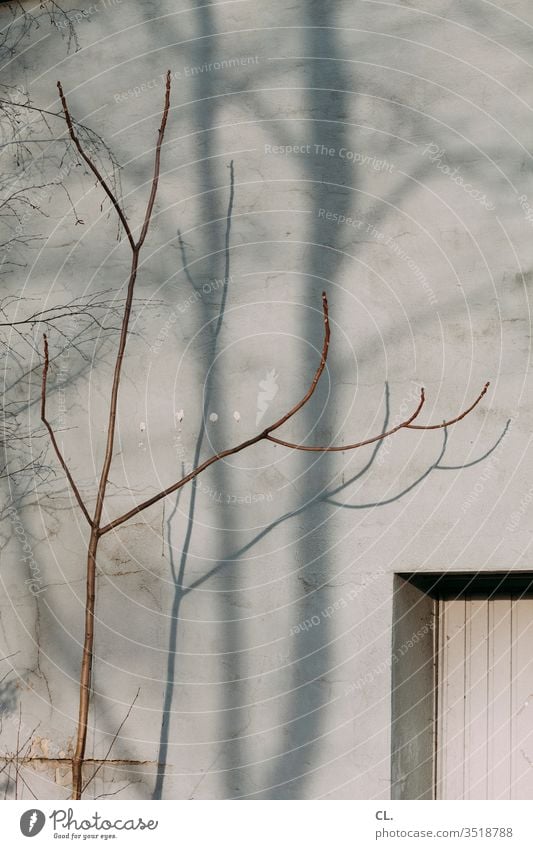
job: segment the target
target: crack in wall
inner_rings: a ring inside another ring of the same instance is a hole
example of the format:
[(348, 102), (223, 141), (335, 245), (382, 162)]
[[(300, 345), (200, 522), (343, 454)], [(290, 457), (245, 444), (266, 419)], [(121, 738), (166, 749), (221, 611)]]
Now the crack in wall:
[[(125, 766), (156, 765), (156, 761), (144, 760), (125, 759), (85, 758), (83, 763), (87, 764)], [(66, 764), (70, 766), (72, 762), (72, 758), (68, 757), (60, 757), (56, 758), (44, 756), (34, 756), (30, 755), (17, 758), (17, 763), (21, 764), (40, 763), (50, 764), (50, 766)], [(0, 762), (8, 763), (14, 761), (14, 756), (6, 755), (0, 755)]]

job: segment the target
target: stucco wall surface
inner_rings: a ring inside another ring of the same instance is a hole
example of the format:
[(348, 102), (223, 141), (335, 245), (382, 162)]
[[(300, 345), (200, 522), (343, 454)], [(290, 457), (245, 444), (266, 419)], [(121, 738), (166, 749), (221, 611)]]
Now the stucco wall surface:
[[(313, 446), (361, 441), (401, 422), (416, 408), (421, 385), (427, 394), (419, 423), (439, 423), (469, 407), (489, 379), (489, 393), (468, 417), (443, 431), (404, 430), (389, 439), (351, 453), (305, 453), (264, 442), (211, 467), (196, 482), (105, 536), (100, 550), (89, 758), (102, 759), (138, 691), (138, 697), (90, 793), (137, 798), (390, 798), (391, 638), (394, 572), (531, 568), (531, 466), (530, 291), (533, 281), (532, 64), (533, 10), (527, 0), (502, 3), (321, 1), (99, 2), (76, 22), (80, 50), (68, 49), (60, 27), (38, 30), (4, 68), (5, 82), (26, 87), (37, 105), (58, 111), (56, 80), (61, 79), (73, 115), (105, 138), (121, 165), (121, 198), (136, 229), (147, 199), (167, 68), (172, 72), (172, 100), (154, 218), (142, 258), (119, 406), (119, 438), (105, 510), (110, 519), (179, 478), (191, 464), (251, 436), (287, 411), (305, 393), (319, 360), (322, 341), (321, 292), (328, 294), (332, 333), (327, 369), (310, 403), (278, 435)], [(13, 752), (19, 730), (35, 733), (33, 787), (40, 798), (68, 795), (68, 753), (76, 727), (87, 529), (50, 450), (46, 458), (57, 474), (28, 495), (4, 486), (5, 502), (17, 508), (1, 524), (0, 654), (13, 669), (1, 685), (3, 753)], [(129, 252), (101, 190), (82, 166), (69, 169), (64, 181), (77, 212), (59, 188), (43, 201), (47, 215), (38, 225), (45, 238), (4, 284), (10, 292), (56, 305), (63, 297), (108, 289), (123, 297)], [(73, 349), (56, 365), (49, 410), (81, 490), (91, 504), (103, 455), (116, 335), (95, 340), (86, 362)], [(39, 570), (37, 591), (30, 590), (26, 543)], [(36, 375), (23, 391), (38, 399)], [(227, 217), (234, 164), (231, 228)], [(28, 413), (38, 425), (38, 403)]]

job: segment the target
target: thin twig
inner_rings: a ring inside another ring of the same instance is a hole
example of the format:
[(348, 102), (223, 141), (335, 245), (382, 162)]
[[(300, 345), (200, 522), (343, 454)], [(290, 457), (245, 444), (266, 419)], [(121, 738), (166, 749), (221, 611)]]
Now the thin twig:
[(434, 425), (415, 425), (411, 424), (417, 417), (425, 401), (424, 388), (421, 389), (421, 398), (417, 408), (410, 418), (393, 428), (377, 436), (355, 443), (339, 446), (306, 446), (290, 442), (275, 437), (267, 436), (270, 441), (283, 446), (303, 451), (318, 452), (326, 453), (329, 452), (336, 452), (356, 449), (379, 441), (390, 436), (403, 428), (423, 430), (432, 430), (445, 428), (461, 420), (475, 408), (485, 394), (491, 382), (487, 382), (478, 397), (469, 408), (453, 419)]
[(135, 781), (129, 781), (124, 785), (120, 787), (116, 790), (112, 792), (100, 794), (94, 798), (96, 799), (100, 799), (115, 796), (119, 793), (125, 791), (129, 787), (139, 783), (140, 779)]
[(83, 786), (82, 789), (82, 793), (84, 792), (94, 779), (102, 767), (107, 761), (110, 753), (123, 727), (130, 715), (140, 693), (140, 688), (139, 688), (124, 718), (120, 724), (102, 761), (95, 770), (93, 774)]
[(20, 731), (22, 720), (21, 715), (22, 705), (23, 704), (19, 703), (19, 718), (17, 730), (17, 735), (15, 769), (15, 799), (19, 798), (18, 797), (18, 780), (19, 774), (18, 763), (18, 759), (20, 752)]
[[(127, 341), (132, 302), (138, 267), (140, 251), (148, 231), (156, 195), (159, 178), (161, 148), (167, 121), (170, 104), (170, 71), (167, 71), (165, 98), (162, 120), (157, 140), (154, 170), (151, 189), (140, 237), (136, 245), (131, 236), (132, 250), (132, 261), (118, 349), (114, 372), (110, 403), (106, 450), (98, 490), (94, 518), (95, 527), (99, 527), (111, 463), (113, 458), (114, 442), (116, 423), (118, 396), (123, 359)], [(127, 232), (131, 237), (129, 226)]]
[(264, 432), (265, 438), (272, 431), (277, 429), (297, 413), (310, 399), (314, 392), (326, 365), (329, 348), (331, 334), (329, 320), (329, 308), (326, 293), (322, 292), (322, 302), (324, 325), (324, 338), (321, 359), (310, 386), (307, 392), (304, 396), (290, 411), (267, 428)]
[(76, 147), (80, 155), (87, 164), (110, 199), (124, 228), (132, 249), (135, 249), (135, 243), (126, 217), (116, 197), (97, 167), (85, 152), (74, 129), (73, 123), (63, 91), (60, 80), (57, 85), (67, 126), (72, 140)]
[(43, 334), (44, 344), (44, 362), (42, 378), (41, 399), (41, 419), (48, 431), (53, 446), (60, 463), (70, 484), (77, 501), (82, 511), (90, 526), (93, 527), (93, 522), (86, 507), (57, 442), (54, 432), (46, 417), (46, 398), (47, 378), (49, 366), (49, 359), (48, 342), (46, 334)]
[(450, 426), (466, 417), (478, 404), (486, 393), (490, 385), (490, 381), (485, 383), (485, 384), (480, 394), (471, 406), (455, 418), (444, 422), (440, 424), (430, 425), (405, 425), (411, 429), (428, 430), (437, 429)]
[(417, 407), (407, 420), (379, 435), (357, 443), (350, 444), (343, 446), (323, 446), (317, 447), (311, 446), (307, 446), (282, 440), (276, 437), (268, 436), (269, 441), (280, 445), (305, 451), (330, 452), (349, 450), (358, 448), (381, 440), (395, 433), (401, 429), (408, 426), (419, 414), (425, 402), (425, 397), (424, 388), (420, 389), (420, 399)]
[(161, 149), (167, 123), (170, 105), (170, 97), (171, 73), (169, 69), (166, 76), (165, 98), (162, 119), (158, 134), (154, 164), (154, 170), (150, 195), (140, 236), (135, 247), (138, 252), (140, 250), (145, 240), (150, 224), (158, 186), (160, 171)]

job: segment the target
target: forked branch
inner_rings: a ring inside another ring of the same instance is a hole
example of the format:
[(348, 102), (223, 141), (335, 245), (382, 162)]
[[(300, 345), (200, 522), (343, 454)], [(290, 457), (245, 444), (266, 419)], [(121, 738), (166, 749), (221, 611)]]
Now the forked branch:
[(355, 449), (380, 441), (403, 429), (432, 430), (445, 428), (465, 418), (479, 403), (489, 387), (490, 382), (487, 382), (474, 402), (464, 411), (454, 418), (438, 424), (428, 425), (413, 425), (412, 423), (418, 416), (425, 402), (425, 395), (423, 387), (420, 391), (421, 395), (418, 406), (412, 415), (406, 420), (394, 427), (378, 435), (356, 443), (338, 446), (307, 446), (282, 440), (278, 438), (269, 436), (266, 438), (275, 443), (287, 447), (304, 451), (317, 452), (337, 452)]
[(478, 404), (486, 393), (490, 385), (490, 381), (487, 381), (479, 395), (470, 407), (454, 418), (440, 424), (428, 425), (418, 425), (406, 424), (405, 426), (411, 429), (428, 430), (432, 430), (447, 427), (458, 422), (466, 417)]
[[(85, 618), (85, 630), (80, 677), (79, 714), (75, 750), (72, 760), (73, 798), (80, 799), (83, 791), (83, 770), (88, 728), (88, 718), (91, 692), (94, 649), (94, 619), (96, 599), (96, 559), (99, 539), (101, 535), (100, 525), (114, 449), (118, 400), (123, 360), (128, 337), (134, 290), (139, 264), (140, 253), (149, 229), (156, 197), (160, 172), (161, 150), (170, 107), (170, 70), (166, 77), (165, 99), (161, 123), (157, 139), (153, 175), (149, 197), (139, 237), (135, 242), (131, 228), (118, 199), (97, 167), (83, 148), (75, 132), (66, 99), (60, 82), (57, 83), (66, 123), (73, 143), (110, 199), (127, 236), (132, 254), (127, 290), (113, 375), (108, 417), (106, 447), (96, 495), (94, 515), (91, 520), (59, 451), (58, 456), (83, 510), (91, 526), (91, 532), (87, 554)], [(48, 366), (48, 351), (45, 337), (45, 366), (43, 374), (43, 411), (46, 389), (46, 377)], [(51, 427), (47, 424), (54, 446), (57, 448)]]
[(119, 202), (109, 185), (95, 164), (85, 152), (74, 129), (73, 123), (61, 83), (58, 80), (57, 85), (64, 115), (71, 138), (80, 155), (93, 173), (100, 184), (111, 201), (123, 226), (133, 250), (135, 247), (135, 243), (125, 214), (121, 207)]
[(263, 440), (267, 440), (280, 445), (302, 451), (327, 453), (356, 449), (384, 439), (404, 428), (414, 428), (428, 430), (446, 427), (462, 419), (475, 408), (488, 389), (488, 381), (475, 402), (465, 411), (453, 419), (437, 425), (426, 425), (416, 426), (411, 424), (418, 416), (425, 402), (424, 388), (420, 389), (420, 399), (417, 407), (410, 417), (396, 426), (378, 435), (362, 441), (342, 446), (308, 446), (290, 442), (271, 436), (272, 432), (284, 424), (303, 408), (313, 395), (326, 366), (331, 334), (329, 319), (329, 309), (326, 293), (322, 292), (322, 302), (324, 325), (324, 338), (320, 362), (308, 390), (300, 401), (289, 410), (286, 414), (255, 436), (231, 448), (215, 454), (178, 481), (130, 510), (103, 527), (98, 531), (99, 535), (104, 535), (152, 505), (186, 485), (211, 465), (219, 460), (237, 453)]

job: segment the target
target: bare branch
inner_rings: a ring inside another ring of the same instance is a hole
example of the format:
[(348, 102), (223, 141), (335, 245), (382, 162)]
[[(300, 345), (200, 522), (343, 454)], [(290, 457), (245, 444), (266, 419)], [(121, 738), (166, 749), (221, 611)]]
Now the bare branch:
[(432, 430), (445, 428), (461, 420), (475, 408), (485, 394), (491, 382), (487, 382), (479, 395), (472, 405), (466, 410), (456, 417), (447, 421), (434, 425), (415, 425), (411, 424), (418, 416), (425, 401), (424, 389), (421, 387), (421, 397), (418, 406), (413, 414), (405, 421), (393, 428), (377, 436), (355, 443), (339, 446), (307, 446), (283, 440), (269, 435), (267, 439), (272, 442), (283, 446), (303, 451), (328, 453), (329, 452), (337, 452), (356, 449), (382, 440), (402, 429)]
[(72, 761), (73, 785), (73, 798), (80, 799), (83, 792), (82, 776), (86, 745), (93, 659), (95, 595), (96, 585), (96, 557), (100, 532), (100, 524), (114, 450), (118, 398), (123, 360), (128, 337), (134, 290), (138, 269), (140, 252), (149, 228), (157, 192), (160, 170), (161, 150), (170, 107), (171, 72), (167, 71), (164, 106), (157, 140), (152, 184), (139, 240), (135, 243), (129, 225), (116, 197), (107, 185), (75, 136), (67, 106), (60, 84), (58, 84), (66, 119), (73, 139), (81, 154), (96, 175), (114, 205), (125, 228), (132, 251), (131, 266), (114, 370), (108, 418), (106, 447), (98, 487), (91, 535), (88, 550), (86, 578), (85, 631), (80, 677), (80, 690), (79, 713), (75, 752)]
[(157, 142), (152, 186), (147, 206), (141, 234), (137, 244), (133, 243), (132, 261), (118, 349), (114, 372), (110, 403), (106, 450), (98, 490), (94, 517), (95, 527), (99, 526), (103, 507), (109, 472), (113, 456), (119, 386), (123, 359), (127, 341), (130, 316), (134, 290), (137, 275), (140, 251), (148, 230), (155, 200), (160, 172), (160, 153), (170, 105), (170, 71), (167, 71), (164, 109)]
[(53, 446), (60, 463), (70, 484), (77, 501), (82, 511), (90, 526), (93, 527), (93, 522), (84, 503), (80, 493), (59, 447), (52, 428), (46, 417), (46, 398), (47, 378), (49, 366), (49, 361), (48, 342), (46, 334), (43, 334), (44, 344), (44, 361), (42, 378), (41, 399), (41, 419), (48, 431)]
[[(419, 414), (425, 402), (425, 393), (422, 387), (418, 406), (409, 418), (393, 428), (374, 437), (359, 442), (341, 446), (305, 446), (297, 443), (293, 443), (271, 436), (272, 432), (280, 427), (296, 414), (309, 400), (313, 394), (326, 365), (330, 339), (329, 311), (326, 294), (322, 293), (325, 334), (320, 362), (307, 393), (290, 411), (259, 434), (231, 448), (214, 455), (194, 469), (180, 480), (133, 508), (129, 511), (98, 530), (100, 537), (122, 524), (140, 512), (184, 486), (211, 465), (219, 460), (237, 453), (265, 439), (274, 443), (297, 450), (322, 453), (352, 450), (380, 441), (404, 428), (416, 428), (412, 423)], [(418, 426), (421, 430), (443, 428), (464, 418), (479, 402), (487, 390), (489, 383), (487, 383), (475, 402), (465, 411), (456, 418), (438, 425)]]
[(63, 92), (62, 86), (59, 80), (57, 84), (65, 118), (71, 138), (75, 145), (80, 155), (87, 164), (110, 199), (124, 228), (132, 249), (135, 249), (135, 243), (126, 217), (115, 195), (105, 179), (97, 167), (85, 152), (75, 132), (72, 119), (69, 110), (67, 102)]
[(490, 381), (485, 383), (485, 384), (481, 392), (472, 405), (459, 415), (452, 419), (439, 424), (431, 425), (405, 425), (411, 429), (428, 430), (438, 429), (447, 427), (465, 418), (478, 404), (486, 393), (490, 385)]
[(283, 424), (300, 410), (309, 400), (314, 392), (325, 367), (329, 348), (330, 334), (328, 303), (326, 293), (322, 292), (322, 299), (324, 326), (324, 339), (320, 362), (308, 390), (304, 396), (288, 413), (257, 435), (243, 442), (232, 448), (225, 450), (214, 455), (205, 461), (180, 480), (133, 508), (122, 516), (114, 520), (97, 532), (102, 536), (140, 512), (181, 488), (214, 463), (221, 459), (235, 454), (267, 438), (269, 433)]
[(414, 421), (420, 412), (425, 402), (424, 388), (420, 389), (420, 401), (414, 413), (405, 421), (391, 429), (379, 435), (360, 442), (341, 446), (322, 446), (318, 447), (312, 446), (305, 446), (298, 444), (285, 441), (269, 435), (266, 437), (270, 441), (280, 445), (304, 451), (321, 452), (336, 452), (354, 449), (380, 441), (402, 429), (410, 426), (410, 422)]
[(280, 427), (293, 416), (309, 401), (315, 390), (319, 380), (325, 368), (329, 349), (330, 337), (329, 311), (327, 297), (325, 291), (322, 294), (322, 303), (324, 323), (324, 339), (320, 362), (307, 393), (289, 412), (270, 426), (261, 434), (261, 438), (265, 437), (272, 431)]
[(151, 189), (141, 233), (136, 246), (137, 251), (140, 250), (145, 240), (149, 227), (154, 205), (157, 192), (160, 171), (161, 149), (168, 117), (170, 105), (170, 87), (171, 73), (169, 69), (166, 76), (165, 99), (161, 124), (159, 130), (154, 165), (154, 171)]

